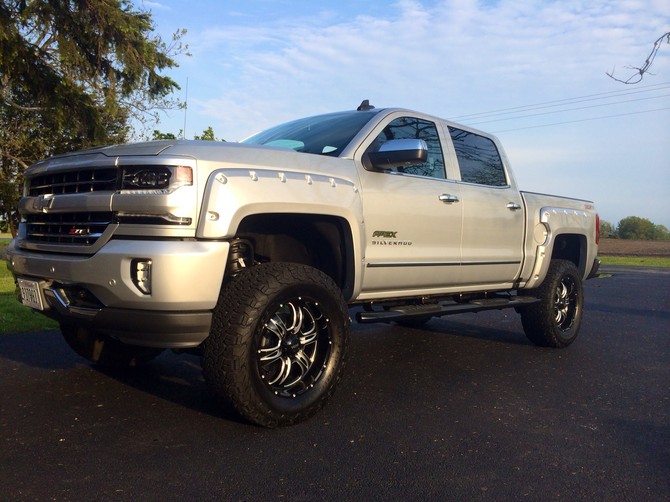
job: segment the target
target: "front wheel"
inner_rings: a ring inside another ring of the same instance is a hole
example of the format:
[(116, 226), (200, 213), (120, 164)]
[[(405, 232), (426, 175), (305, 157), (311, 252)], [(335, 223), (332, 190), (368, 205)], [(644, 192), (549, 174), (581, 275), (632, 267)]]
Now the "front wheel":
[(560, 348), (568, 346), (575, 340), (581, 325), (584, 300), (583, 287), (580, 275), (573, 262), (566, 260), (552, 260), (544, 282), (537, 288), (527, 293), (538, 297), (540, 302), (521, 309), (521, 320), (526, 335), (535, 345)]
[(266, 263), (246, 269), (224, 286), (214, 312), (211, 332), (203, 346), (203, 370), (206, 381), (215, 394), (226, 403), (232, 405), (246, 420), (267, 427), (289, 425), (305, 420), (324, 406), (341, 378), (349, 335), (349, 318), (346, 304), (339, 289), (331, 278), (318, 270), (307, 266), (289, 263)]

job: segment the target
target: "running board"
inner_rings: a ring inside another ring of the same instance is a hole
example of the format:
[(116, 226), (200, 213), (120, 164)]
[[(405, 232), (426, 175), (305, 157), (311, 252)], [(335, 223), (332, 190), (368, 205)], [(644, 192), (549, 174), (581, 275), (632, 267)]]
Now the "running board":
[(539, 302), (538, 298), (523, 296), (513, 296), (474, 300), (464, 303), (440, 303), (425, 305), (405, 305), (393, 307), (386, 310), (368, 311), (361, 311), (356, 314), (356, 320), (360, 323), (391, 322), (420, 317), (439, 317), (448, 315), (489, 310), (499, 310), (509, 308), (517, 308), (527, 306)]

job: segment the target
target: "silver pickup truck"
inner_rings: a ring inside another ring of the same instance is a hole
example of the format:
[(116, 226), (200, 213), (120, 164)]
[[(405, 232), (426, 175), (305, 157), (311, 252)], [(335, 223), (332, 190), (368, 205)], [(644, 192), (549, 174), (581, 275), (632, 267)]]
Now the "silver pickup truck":
[(597, 272), (598, 218), (592, 202), (519, 191), (500, 143), (494, 136), (409, 109), (374, 109), (366, 100), (355, 110), (304, 118), (271, 128), (238, 144), (198, 141), (162, 141), (97, 148), (49, 158), (27, 169), (19, 233), (8, 249), (9, 266), (16, 279), (21, 302), (59, 321), (66, 342), (81, 356), (103, 365), (124, 366), (145, 363), (166, 349), (201, 353), (204, 376), (215, 395), (251, 422), (270, 427), (297, 423), (322, 408), (342, 376), (352, 314), (358, 322), (393, 322), (418, 328), (435, 316), (511, 307), (520, 313), (526, 336), (540, 346), (565, 347), (577, 337), (583, 310), (583, 281)]

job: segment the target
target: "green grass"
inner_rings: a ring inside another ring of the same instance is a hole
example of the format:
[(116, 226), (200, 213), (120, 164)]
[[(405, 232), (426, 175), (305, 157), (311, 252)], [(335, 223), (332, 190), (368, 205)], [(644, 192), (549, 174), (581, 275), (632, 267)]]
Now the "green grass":
[(641, 266), (642, 267), (670, 267), (670, 257), (651, 257), (629, 256), (599, 256), (603, 265)]
[(5, 260), (0, 260), (0, 334), (21, 332), (57, 328), (58, 326), (56, 322), (42, 315), (35, 312), (19, 303), (15, 293), (15, 286), (12, 275), (7, 268)]

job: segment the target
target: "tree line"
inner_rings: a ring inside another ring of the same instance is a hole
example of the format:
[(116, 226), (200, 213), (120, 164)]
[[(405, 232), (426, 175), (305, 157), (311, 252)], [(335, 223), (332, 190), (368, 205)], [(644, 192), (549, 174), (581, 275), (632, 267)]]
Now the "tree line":
[(670, 232), (665, 226), (661, 225), (655, 224), (648, 219), (635, 216), (630, 216), (623, 219), (615, 226), (605, 220), (600, 220), (600, 232), (601, 238), (609, 238), (633, 240), (657, 240), (666, 241), (670, 240)]
[[(176, 140), (184, 137), (183, 130), (180, 130), (178, 134), (176, 134), (169, 132), (166, 133), (154, 128), (151, 139), (155, 141), (160, 140)], [(212, 126), (208, 126), (200, 135), (196, 134), (193, 138), (194, 140), (209, 141), (220, 141), (225, 142), (225, 139), (216, 137)]]

